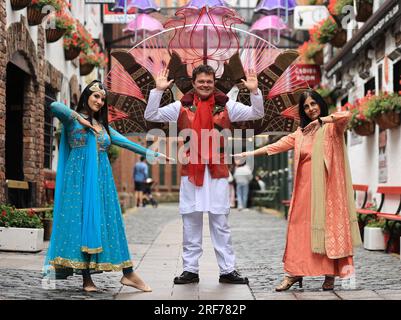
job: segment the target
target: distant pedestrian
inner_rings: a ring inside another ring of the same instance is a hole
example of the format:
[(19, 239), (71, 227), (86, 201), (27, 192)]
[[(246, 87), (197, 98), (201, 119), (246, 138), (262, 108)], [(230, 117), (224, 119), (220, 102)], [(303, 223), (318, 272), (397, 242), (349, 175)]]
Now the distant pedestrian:
[(146, 180), (148, 177), (148, 164), (147, 166), (145, 157), (141, 156), (140, 158), (140, 162), (137, 162), (134, 167), (133, 174), (134, 183), (135, 187), (135, 196), (136, 206), (141, 207), (143, 206), (143, 197)]
[(253, 177), (252, 171), (248, 165), (246, 164), (242, 164), (244, 165), (237, 166), (234, 172), (234, 177), (236, 184), (236, 189), (238, 205), (238, 209), (241, 210), (245, 208), (246, 209), (247, 208), (249, 189), (249, 185)]

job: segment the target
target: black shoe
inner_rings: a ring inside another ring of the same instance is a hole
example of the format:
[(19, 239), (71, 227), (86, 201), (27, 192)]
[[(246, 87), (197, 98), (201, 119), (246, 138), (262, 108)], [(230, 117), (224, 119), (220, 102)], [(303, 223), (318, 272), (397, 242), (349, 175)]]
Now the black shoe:
[(221, 283), (240, 284), (248, 284), (249, 282), (248, 278), (246, 277), (241, 277), (241, 275), (235, 270), (230, 273), (221, 275), (220, 274), (219, 282)]
[(197, 283), (199, 282), (199, 278), (198, 274), (186, 271), (184, 271), (179, 277), (175, 277), (174, 280), (174, 284), (184, 284), (193, 283)]

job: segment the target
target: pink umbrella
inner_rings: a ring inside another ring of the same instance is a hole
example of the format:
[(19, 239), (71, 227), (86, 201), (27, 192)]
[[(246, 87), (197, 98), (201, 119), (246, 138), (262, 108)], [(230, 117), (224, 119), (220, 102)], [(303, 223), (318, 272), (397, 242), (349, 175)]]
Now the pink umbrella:
[(124, 31), (122, 32), (135, 32), (140, 30), (144, 30), (150, 32), (150, 33), (154, 33), (164, 30), (163, 26), (159, 21), (152, 17), (147, 14), (138, 14), (133, 20), (128, 23), (126, 28), (122, 30)]
[(271, 42), (271, 39), (272, 33), (277, 35), (277, 42), (274, 44), (278, 44), (280, 40), (280, 32), (284, 31), (288, 31), (289, 29), (288, 27), (279, 16), (273, 15), (269, 15), (263, 17), (259, 19), (251, 26), (250, 31), (262, 37), (265, 37), (267, 32), (269, 38), (269, 42)]
[(164, 30), (163, 25), (156, 19), (147, 14), (137, 14), (135, 18), (127, 24), (127, 27), (123, 29), (123, 32), (129, 33), (130, 32), (134, 32), (135, 36), (133, 42), (137, 42), (137, 37), (138, 31), (142, 31), (143, 35), (143, 39), (144, 38), (147, 31), (149, 34), (153, 34), (161, 31)]

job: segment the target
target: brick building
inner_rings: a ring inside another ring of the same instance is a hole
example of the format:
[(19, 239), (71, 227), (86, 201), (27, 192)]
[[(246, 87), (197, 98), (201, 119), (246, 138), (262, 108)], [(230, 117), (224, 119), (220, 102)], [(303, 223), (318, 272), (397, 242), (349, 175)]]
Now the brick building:
[[(57, 160), (57, 145), (54, 138), (57, 124), (45, 106), (55, 100), (59, 100), (72, 105), (77, 104), (80, 93), (80, 84), (87, 82), (92, 79), (101, 77), (101, 73), (96, 69), (87, 77), (80, 77), (78, 58), (70, 62), (64, 59), (63, 38), (53, 43), (46, 40), (45, 21), (38, 25), (29, 25), (27, 18), (27, 8), (16, 10), (12, 8), (10, 0), (0, 0), (0, 160), (0, 203), (10, 203), (20, 207), (35, 207), (44, 205), (47, 200), (45, 189), (54, 187), (55, 167)], [(90, 25), (94, 38), (98, 38), (102, 31), (100, 23), (100, 6), (87, 8), (83, 2), (76, 0), (70, 1), (72, 15), (82, 22), (96, 15), (98, 19), (97, 26)]]

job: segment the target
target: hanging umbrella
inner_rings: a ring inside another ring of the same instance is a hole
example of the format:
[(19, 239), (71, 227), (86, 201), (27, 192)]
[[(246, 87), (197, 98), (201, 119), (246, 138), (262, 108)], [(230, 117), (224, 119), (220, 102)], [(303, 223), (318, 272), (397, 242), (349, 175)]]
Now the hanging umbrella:
[(158, 11), (161, 9), (152, 1), (154, 0), (117, 0), (115, 5), (113, 11), (118, 11), (122, 12), (125, 8), (127, 13), (135, 12), (137, 10), (140, 12), (147, 12)]
[(123, 29), (123, 32), (128, 33), (134, 33), (134, 38), (131, 42), (135, 43), (137, 42), (138, 32), (142, 32), (143, 40), (148, 32), (148, 35), (154, 34), (163, 30), (164, 30), (163, 25), (156, 19), (145, 13), (141, 13), (136, 15), (134, 19), (127, 24), (126, 28)]
[(294, 9), (296, 5), (296, 4), (295, 0), (262, 0), (257, 6), (254, 10), (255, 13), (260, 13), (266, 15), (275, 15), (284, 16), (284, 22), (288, 24), (288, 15), (293, 14)]
[(197, 8), (201, 9), (203, 7), (207, 6), (211, 8), (212, 7), (228, 7), (228, 4), (223, 0), (191, 0), (184, 6), (186, 7)]
[[(268, 37), (268, 41), (277, 44), (280, 42), (280, 34), (281, 32), (289, 30), (288, 27), (279, 16), (269, 15), (270, 16), (265, 16), (257, 20), (250, 28), (250, 32), (254, 33), (264, 38)], [(276, 36), (276, 40), (272, 42), (272, 36)]]

